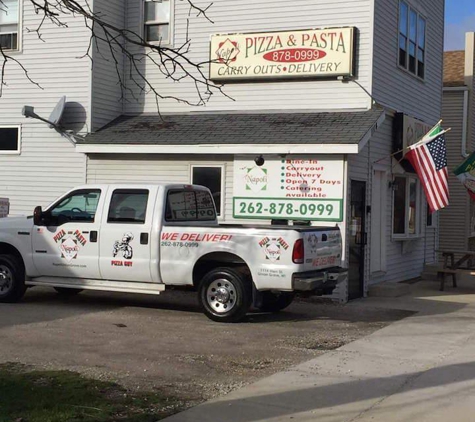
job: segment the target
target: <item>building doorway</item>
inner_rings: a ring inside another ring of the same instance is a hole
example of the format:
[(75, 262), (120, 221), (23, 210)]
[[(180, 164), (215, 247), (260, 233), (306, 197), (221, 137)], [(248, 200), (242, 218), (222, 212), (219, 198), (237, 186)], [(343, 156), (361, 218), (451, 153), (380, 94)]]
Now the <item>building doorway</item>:
[(348, 287), (349, 291), (349, 300), (351, 300), (363, 297), (364, 293), (365, 257), (365, 247), (367, 242), (366, 225), (366, 182), (351, 180), (351, 207), (349, 225), (349, 283)]

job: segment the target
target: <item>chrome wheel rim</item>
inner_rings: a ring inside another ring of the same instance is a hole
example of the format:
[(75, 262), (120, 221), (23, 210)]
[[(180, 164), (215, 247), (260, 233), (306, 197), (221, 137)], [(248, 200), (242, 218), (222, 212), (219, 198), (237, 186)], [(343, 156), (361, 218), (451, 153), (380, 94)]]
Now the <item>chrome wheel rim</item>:
[(207, 290), (206, 295), (207, 302), (210, 307), (215, 313), (220, 314), (224, 314), (230, 312), (236, 305), (236, 301), (237, 297), (235, 285), (230, 281), (226, 279), (221, 278), (213, 281), (209, 286)]
[(4, 296), (8, 294), (11, 290), (13, 286), (13, 276), (11, 270), (7, 267), (3, 265), (0, 265), (0, 296)]

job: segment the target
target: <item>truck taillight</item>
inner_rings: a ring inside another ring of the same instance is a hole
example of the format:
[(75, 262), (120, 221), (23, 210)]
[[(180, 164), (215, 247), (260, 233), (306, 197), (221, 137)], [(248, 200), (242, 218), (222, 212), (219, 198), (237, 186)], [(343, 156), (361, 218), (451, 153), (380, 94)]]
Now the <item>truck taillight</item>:
[(299, 239), (295, 242), (292, 255), (292, 259), (293, 263), (298, 264), (303, 264), (304, 262), (304, 243), (303, 239)]

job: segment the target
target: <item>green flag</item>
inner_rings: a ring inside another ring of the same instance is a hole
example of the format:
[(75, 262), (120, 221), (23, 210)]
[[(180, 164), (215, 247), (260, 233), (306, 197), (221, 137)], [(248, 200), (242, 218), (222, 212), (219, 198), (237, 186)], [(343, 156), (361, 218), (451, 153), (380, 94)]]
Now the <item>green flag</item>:
[(461, 182), (466, 188), (471, 198), (475, 201), (475, 153), (474, 151), (456, 170), (455, 168), (454, 173)]

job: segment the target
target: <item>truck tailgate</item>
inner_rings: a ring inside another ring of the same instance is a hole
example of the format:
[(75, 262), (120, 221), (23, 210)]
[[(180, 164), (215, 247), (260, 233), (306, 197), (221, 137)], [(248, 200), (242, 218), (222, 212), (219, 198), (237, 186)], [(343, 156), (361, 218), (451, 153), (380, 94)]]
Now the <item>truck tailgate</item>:
[(338, 228), (327, 228), (329, 229), (320, 228), (318, 229), (309, 229), (301, 232), (304, 241), (305, 257), (304, 263), (305, 271), (315, 270), (341, 266), (341, 262), (342, 258), (341, 254), (342, 248), (342, 241), (340, 231)]

